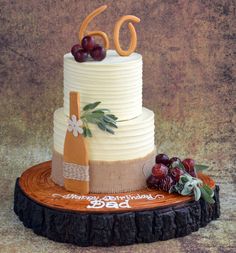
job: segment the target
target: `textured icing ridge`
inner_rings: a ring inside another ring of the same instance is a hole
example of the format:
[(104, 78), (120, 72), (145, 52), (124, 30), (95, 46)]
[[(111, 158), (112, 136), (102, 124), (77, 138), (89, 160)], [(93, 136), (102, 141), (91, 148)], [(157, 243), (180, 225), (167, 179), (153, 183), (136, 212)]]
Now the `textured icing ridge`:
[[(90, 160), (112, 161), (134, 159), (145, 156), (147, 154), (153, 151), (154, 147), (154, 113), (146, 108), (143, 108), (140, 116), (134, 119), (127, 121), (118, 122), (118, 128), (116, 130), (114, 135), (104, 132), (99, 129), (95, 125), (91, 124), (90, 125), (91, 130), (94, 134), (92, 138), (87, 138)], [(63, 108), (60, 108), (54, 112), (54, 148), (58, 153), (63, 154), (63, 150), (64, 142), (67, 126), (67, 117), (63, 112)]]
[(140, 54), (134, 53), (127, 57), (121, 57), (113, 50), (108, 50), (106, 58), (102, 62), (94, 61), (89, 61), (82, 63), (76, 62), (70, 53), (64, 56), (64, 111), (66, 115), (69, 115), (69, 91), (76, 91), (80, 92), (81, 102), (81, 108), (87, 104), (97, 101), (101, 101), (102, 103), (101, 107), (109, 108), (120, 120), (128, 120), (141, 115), (142, 111), (142, 57)]

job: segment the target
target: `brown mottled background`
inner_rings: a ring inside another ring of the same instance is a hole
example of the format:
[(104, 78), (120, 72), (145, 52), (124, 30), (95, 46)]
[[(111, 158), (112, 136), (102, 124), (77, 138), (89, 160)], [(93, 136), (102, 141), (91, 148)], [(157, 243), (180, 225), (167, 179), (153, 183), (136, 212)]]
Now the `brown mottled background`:
[[(197, 161), (210, 165), (209, 174), (213, 176), (221, 187), (222, 215), (220, 219), (190, 236), (163, 242), (115, 248), (86, 248), (82, 252), (157, 252), (236, 252), (235, 234), (236, 230), (235, 193), (236, 137), (235, 133), (236, 113), (236, 99), (235, 68), (234, 63), (236, 38), (235, 1), (225, 0), (140, 0), (99, 1), (65, 0), (22, 0), (18, 1), (0, 0), (0, 126), (0, 197), (0, 252), (81, 252), (79, 247), (56, 243), (35, 235), (28, 229), (24, 228), (12, 211), (14, 180), (29, 166), (50, 159), (52, 142), (52, 118), (54, 110), (63, 105), (63, 56), (76, 41), (76, 34), (84, 16), (103, 3), (109, 3), (109, 9), (92, 23), (90, 29), (100, 28), (112, 35), (115, 20), (126, 14), (135, 14), (141, 18), (142, 22), (136, 26), (138, 34), (138, 51), (144, 56), (144, 105), (156, 112), (156, 143), (159, 151), (174, 155), (194, 157)], [(125, 45), (129, 36), (125, 27), (122, 33)]]

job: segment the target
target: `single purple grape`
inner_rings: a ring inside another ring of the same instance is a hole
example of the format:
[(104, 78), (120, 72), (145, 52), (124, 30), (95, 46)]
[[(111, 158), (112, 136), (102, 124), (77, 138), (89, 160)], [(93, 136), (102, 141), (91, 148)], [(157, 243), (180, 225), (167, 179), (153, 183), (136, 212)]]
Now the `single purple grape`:
[(81, 45), (79, 44), (74, 45), (71, 49), (71, 52), (74, 57), (76, 53), (79, 49), (82, 49)]
[(163, 179), (161, 179), (159, 183), (159, 188), (157, 189), (162, 190), (168, 192), (169, 192), (170, 188), (174, 185), (175, 185), (175, 182), (172, 178), (172, 177), (168, 175), (168, 176)]
[(157, 164), (161, 163), (165, 165), (165, 166), (169, 166), (170, 165), (170, 161), (168, 156), (165, 154), (158, 154), (156, 157), (156, 162)]
[(172, 178), (176, 183), (179, 182), (180, 176), (184, 175), (184, 171), (180, 169), (177, 167), (170, 169), (170, 173)]
[(88, 53), (87, 51), (83, 49), (79, 49), (75, 54), (75, 55), (74, 57), (77, 62), (84, 62), (86, 61), (88, 57)]
[(94, 48), (95, 44), (95, 42), (94, 37), (90, 36), (85, 36), (82, 40), (82, 44), (81, 42), (83, 49), (84, 49), (89, 52), (90, 51)]
[(97, 61), (102, 61), (106, 56), (106, 50), (101, 46), (97, 44), (97, 46), (96, 44), (91, 52), (90, 50), (90, 54), (93, 59)]
[(165, 178), (167, 176), (168, 172), (168, 167), (163, 164), (159, 163), (160, 164), (156, 164), (152, 169), (152, 175), (158, 179), (160, 180), (161, 179)]
[(197, 177), (197, 175), (194, 167), (195, 165), (195, 160), (194, 160), (190, 158), (186, 158), (188, 159), (184, 159), (182, 162), (182, 163), (184, 166), (187, 173), (188, 173), (193, 177)]
[(153, 189), (157, 189), (158, 188), (158, 184), (159, 180), (155, 177), (152, 175), (150, 175), (147, 179), (146, 181), (148, 188)]

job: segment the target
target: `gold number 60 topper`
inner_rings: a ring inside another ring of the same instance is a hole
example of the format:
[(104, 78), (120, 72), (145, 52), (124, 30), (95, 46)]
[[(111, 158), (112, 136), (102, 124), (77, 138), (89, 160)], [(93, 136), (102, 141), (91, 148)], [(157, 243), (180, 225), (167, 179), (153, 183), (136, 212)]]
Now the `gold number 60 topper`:
[[(120, 30), (124, 22), (128, 21), (129, 20), (139, 24), (140, 20), (138, 17), (131, 15), (125, 15), (127, 16), (123, 16), (116, 22), (113, 36), (115, 48), (119, 55), (123, 56), (127, 56), (133, 53), (135, 50), (137, 46), (137, 36), (135, 28), (131, 22), (129, 22), (128, 27), (130, 31), (131, 35), (131, 39), (130, 44), (128, 50), (123, 50), (120, 45), (119, 37), (120, 33)], [(96, 9), (87, 16), (82, 23), (79, 32), (79, 39), (80, 41), (84, 38), (85, 32), (89, 24), (94, 18), (95, 17), (101, 13), (106, 9), (107, 9), (107, 5), (104, 5)], [(106, 33), (101, 31), (92, 31), (87, 33), (87, 35), (94, 36), (98, 36), (102, 38), (104, 43), (104, 46), (107, 50), (109, 47), (109, 41), (108, 37)]]

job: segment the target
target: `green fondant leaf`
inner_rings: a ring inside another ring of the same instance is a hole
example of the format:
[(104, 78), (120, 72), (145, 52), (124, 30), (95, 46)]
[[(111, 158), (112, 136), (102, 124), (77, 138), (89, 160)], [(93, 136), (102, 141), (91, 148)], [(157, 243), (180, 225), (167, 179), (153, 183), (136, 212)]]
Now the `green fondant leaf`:
[(180, 194), (181, 194), (181, 192), (184, 188), (184, 184), (178, 182), (178, 183), (174, 185), (176, 186), (174, 186), (176, 191)]
[(106, 131), (106, 127), (104, 123), (100, 122), (98, 122), (97, 125), (101, 130)]
[(186, 188), (181, 191), (181, 195), (185, 196), (188, 195), (192, 194), (192, 189), (190, 192), (190, 190)]
[(81, 116), (82, 121), (83, 119), (84, 125), (84, 136), (87, 137), (92, 137), (92, 133), (89, 128), (88, 123), (91, 123), (96, 125), (102, 130), (107, 132), (111, 134), (115, 134), (112, 128), (118, 128), (116, 120), (118, 119), (115, 115), (108, 113), (111, 111), (108, 109), (100, 109), (92, 110), (97, 107), (101, 102), (96, 102), (91, 104), (86, 105), (83, 109), (84, 111)]
[(95, 113), (97, 111), (105, 112), (103, 113), (109, 113), (111, 111), (108, 109), (104, 108), (100, 108), (96, 110), (95, 109)]
[(209, 166), (196, 164), (194, 167), (194, 169), (197, 171), (195, 172), (206, 170), (210, 167)]
[(101, 117), (106, 113), (100, 110), (94, 110), (96, 111), (92, 111), (91, 115), (98, 117), (98, 116)]
[(177, 167), (184, 171), (185, 171), (185, 168), (183, 164), (181, 163), (183, 162), (179, 162), (178, 166)]
[(106, 126), (106, 131), (111, 134), (115, 134), (115, 132), (110, 128)]
[(106, 115), (116, 121), (118, 120), (118, 116), (117, 118), (116, 116), (112, 114), (108, 114)]
[(86, 120), (90, 123), (97, 124), (98, 120), (98, 118), (96, 117), (91, 116), (93, 115), (86, 115)]
[(214, 204), (216, 202), (214, 200), (203, 187), (200, 188), (201, 191), (201, 195), (204, 200), (211, 204)]
[(201, 188), (205, 188), (204, 189), (212, 198), (214, 195), (214, 191), (207, 185), (205, 185)]
[(86, 137), (87, 137), (87, 134), (86, 127), (83, 127), (83, 136)]
[(118, 128), (116, 124), (111, 122), (106, 122), (107, 125), (113, 128)]
[(98, 102), (88, 104), (85, 106), (84, 106), (83, 110), (86, 111), (95, 109), (101, 102), (98, 101)]
[(186, 182), (182, 191), (181, 190), (181, 195), (190, 195), (192, 192), (194, 187), (192, 183), (191, 185), (191, 182)]
[(87, 130), (87, 135), (88, 137), (92, 137), (92, 133), (90, 129), (89, 128), (85, 129)]
[(194, 196), (196, 201), (198, 201), (200, 199), (201, 195), (201, 189), (200, 191), (199, 187), (194, 187)]
[(96, 111), (97, 112), (93, 111), (92, 112), (90, 115), (93, 117), (102, 118), (104, 116), (104, 112), (100, 111), (102, 112)]
[(111, 122), (115, 124), (116, 122), (116, 121), (112, 119), (112, 118), (107, 115), (104, 115), (103, 118), (104, 121), (107, 122)]
[(116, 124), (116, 121), (109, 117), (110, 116), (104, 115), (102, 119), (104, 123), (110, 126), (111, 127), (118, 128)]
[(189, 180), (186, 174), (180, 177), (180, 183), (183, 183), (184, 184), (189, 181)]

